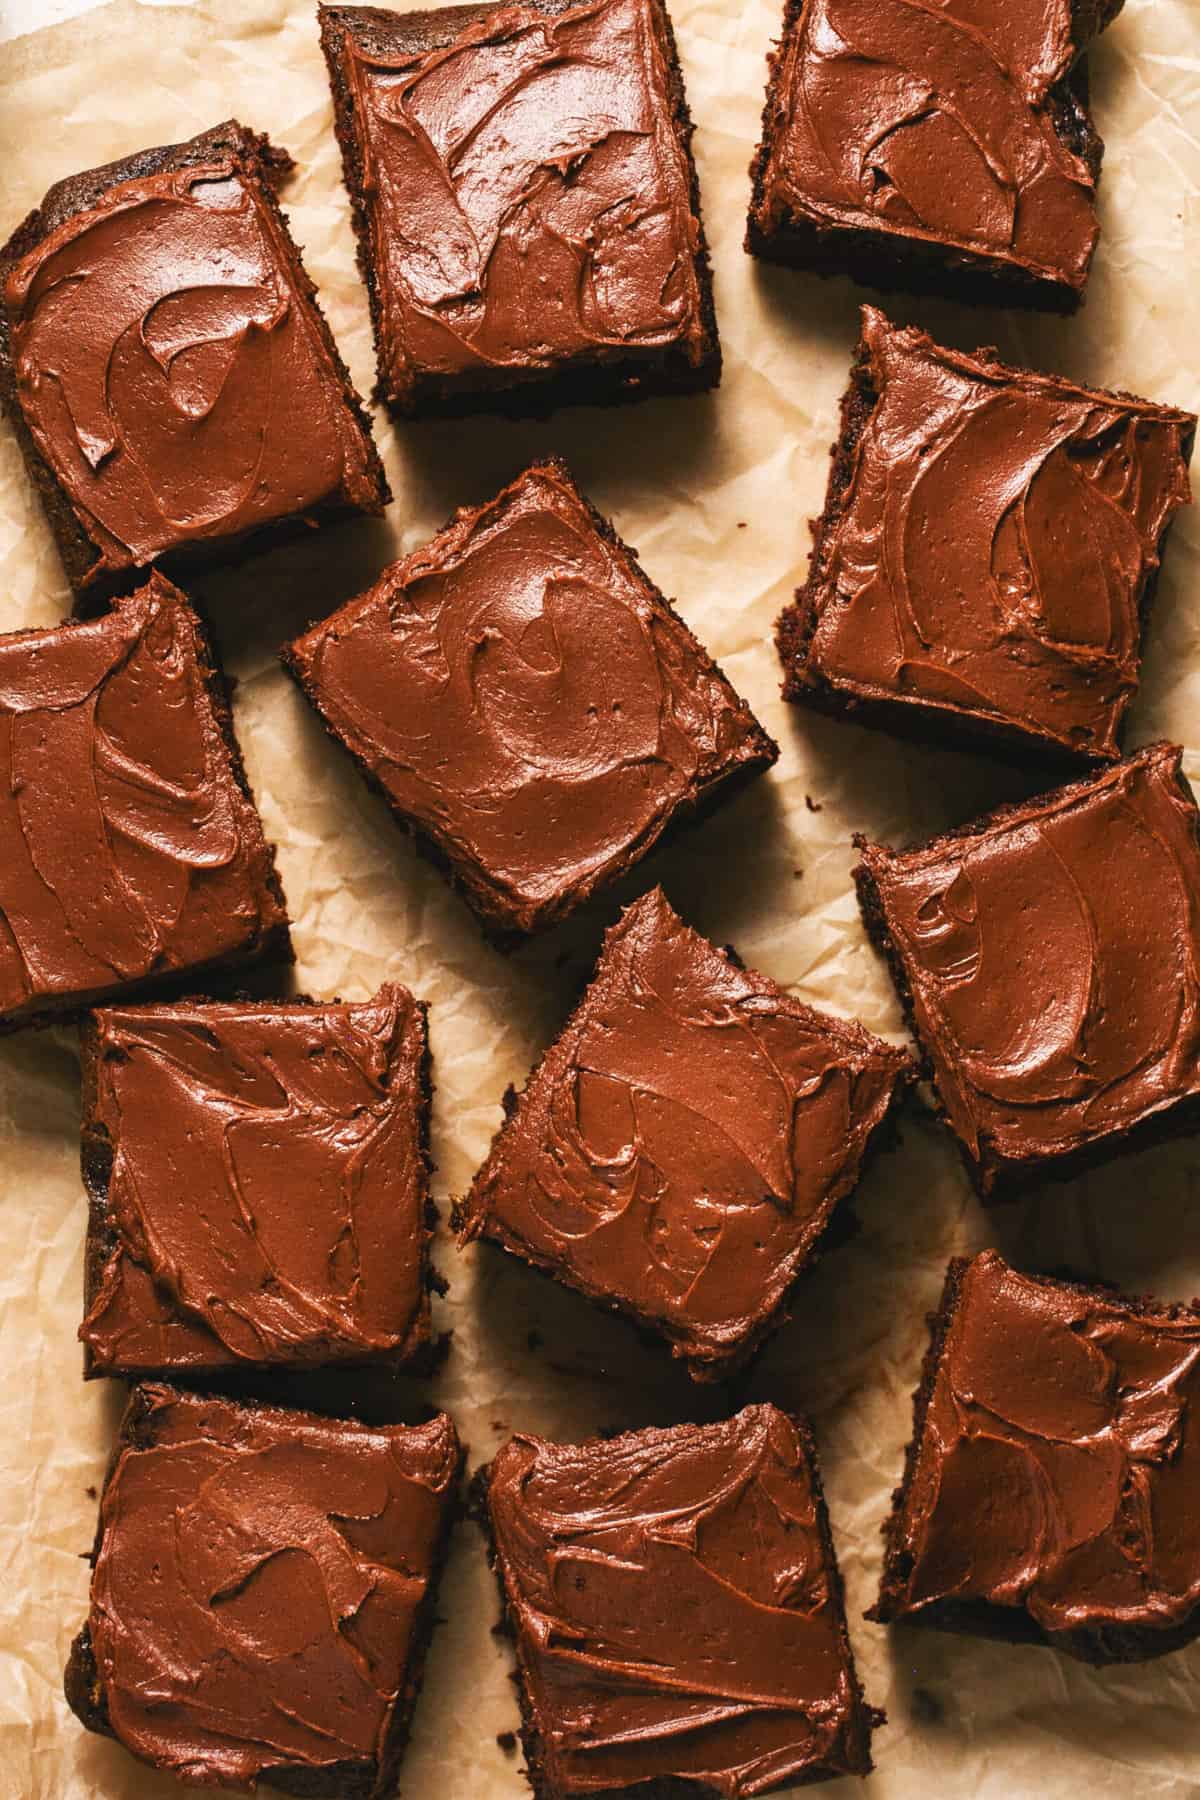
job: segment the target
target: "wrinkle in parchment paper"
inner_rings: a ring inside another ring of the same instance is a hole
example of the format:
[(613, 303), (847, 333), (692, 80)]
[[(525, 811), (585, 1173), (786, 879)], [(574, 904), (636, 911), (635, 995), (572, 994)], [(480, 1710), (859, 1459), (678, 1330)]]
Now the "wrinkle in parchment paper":
[[(615, 898), (509, 960), (486, 948), (472, 920), (335, 752), (274, 659), (282, 640), (362, 587), (391, 556), (416, 546), (459, 504), (484, 500), (536, 453), (561, 452), (784, 747), (780, 767), (624, 887), (625, 900), (656, 876), (690, 921), (811, 1001), (900, 1036), (893, 994), (861, 931), (848, 877), (855, 829), (903, 841), (958, 822), (1030, 785), (988, 760), (918, 748), (783, 708), (770, 629), (803, 570), (864, 290), (752, 265), (740, 248), (775, 0), (672, 0), (693, 113), (727, 371), (719, 394), (516, 425), (488, 418), (377, 431), (397, 500), (382, 523), (351, 522), (194, 582), (237, 680), (236, 719), (296, 923), (299, 985), (315, 995), (361, 998), (392, 977), (430, 1001), (438, 1088), (434, 1129), (440, 1197), (463, 1189), (488, 1144), (506, 1082), (521, 1080), (584, 981)], [(453, 1286), (438, 1314), (454, 1350), (428, 1395), (453, 1411), (478, 1464), (516, 1427), (562, 1435), (703, 1416), (759, 1396), (810, 1411), (817, 1429), (857, 1655), (870, 1699), (889, 1710), (865, 1800), (1179, 1797), (1200, 1791), (1200, 1645), (1156, 1664), (1094, 1672), (1049, 1652), (863, 1623), (878, 1574), (880, 1522), (900, 1466), (926, 1324), (949, 1254), (992, 1243), (1033, 1269), (1066, 1265), (1178, 1299), (1200, 1292), (1200, 1145), (1155, 1149), (987, 1218), (940, 1131), (917, 1118), (859, 1192), (859, 1236), (824, 1258), (750, 1380), (733, 1396), (694, 1391), (664, 1353), (482, 1247), (460, 1258), (442, 1229), (437, 1255)], [(61, 1666), (84, 1611), (95, 1502), (121, 1400), (109, 1386), (80, 1382), (79, 1319), (84, 1205), (78, 1172), (75, 1035), (57, 1030), (0, 1044), (0, 1445), (0, 1793), (8, 1800), (146, 1800), (180, 1791), (78, 1726), (61, 1697)], [(373, 358), (312, 8), (279, 0), (220, 0), (150, 8), (119, 0), (74, 23), (0, 47), (0, 233), (5, 235), (54, 179), (149, 144), (179, 140), (234, 113), (290, 149), (300, 167), (284, 202), (341, 346), (363, 391), (373, 384)], [(1131, 0), (1092, 58), (1094, 111), (1108, 148), (1100, 201), (1103, 233), (1085, 311), (1068, 322), (892, 297), (888, 310), (953, 344), (996, 343), (1004, 357), (1197, 408), (1200, 398), (1194, 268), (1200, 218), (1200, 12), (1194, 0)], [(473, 1527), (459, 1535), (402, 1788), (414, 1800), (508, 1800), (527, 1792), (516, 1759), (495, 1743), (517, 1720), (491, 1580)], [(1169, 546), (1129, 741), (1179, 737), (1200, 777), (1200, 529), (1184, 514)], [(68, 611), (66, 586), (10, 434), (0, 429), (0, 629), (51, 622)]]

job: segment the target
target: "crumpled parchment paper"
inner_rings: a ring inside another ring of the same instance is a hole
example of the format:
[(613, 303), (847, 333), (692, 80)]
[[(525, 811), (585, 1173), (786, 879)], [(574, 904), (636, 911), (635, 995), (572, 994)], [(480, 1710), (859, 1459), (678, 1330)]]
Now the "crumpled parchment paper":
[[(521, 1080), (588, 973), (614, 898), (510, 959), (486, 948), (473, 921), (335, 751), (274, 658), (279, 643), (362, 588), (390, 558), (421, 543), (457, 505), (484, 500), (538, 451), (560, 451), (784, 747), (779, 768), (626, 885), (621, 900), (658, 878), (690, 921), (805, 997), (898, 1038), (901, 1020), (889, 985), (861, 931), (850, 883), (853, 830), (906, 841), (959, 822), (1032, 785), (988, 760), (914, 747), (782, 706), (771, 624), (806, 567), (808, 518), (819, 510), (863, 290), (752, 264), (740, 244), (777, 0), (672, 0), (692, 108), (727, 370), (719, 393), (516, 425), (488, 418), (377, 430), (397, 500), (383, 523), (350, 522), (193, 582), (238, 681), (236, 723), (296, 924), (299, 985), (318, 996), (367, 997), (382, 979), (401, 979), (432, 1004), (438, 1197), (464, 1189), (490, 1140), (505, 1083)], [(1094, 1672), (1046, 1650), (870, 1625), (860, 1615), (875, 1593), (882, 1520), (909, 1433), (911, 1392), (947, 1256), (991, 1243), (1030, 1269), (1067, 1265), (1179, 1299), (1200, 1291), (1200, 1144), (1158, 1148), (989, 1216), (970, 1195), (949, 1140), (918, 1118), (859, 1190), (860, 1235), (822, 1261), (749, 1381), (733, 1397), (693, 1390), (665, 1353), (483, 1247), (459, 1257), (443, 1224), (438, 1259), (453, 1286), (437, 1317), (454, 1331), (452, 1354), (437, 1382), (411, 1391), (452, 1411), (478, 1465), (517, 1427), (566, 1436), (704, 1416), (760, 1396), (809, 1411), (816, 1425), (860, 1668), (871, 1700), (888, 1708), (868, 1800), (1103, 1799), (1200, 1794), (1200, 1645), (1154, 1664)], [(0, 1793), (8, 1800), (146, 1800), (180, 1791), (78, 1726), (60, 1694), (64, 1655), (84, 1613), (96, 1497), (122, 1397), (115, 1385), (82, 1384), (77, 1340), (85, 1207), (78, 1171), (78, 1068), (74, 1032), (61, 1028), (0, 1043)], [(234, 113), (292, 151), (300, 168), (284, 202), (340, 344), (364, 392), (375, 371), (313, 13), (307, 0), (213, 0), (152, 6), (117, 0), (81, 19), (0, 46), (0, 237), (57, 178), (144, 146), (182, 139)], [(1092, 58), (1094, 113), (1108, 146), (1100, 204), (1103, 232), (1085, 310), (1069, 322), (893, 297), (888, 310), (954, 345), (996, 344), (1007, 358), (1196, 408), (1200, 401), (1196, 287), (1200, 238), (1200, 4), (1197, 0), (1131, 0)], [(495, 1740), (518, 1721), (480, 1540), (466, 1524), (458, 1537), (402, 1787), (413, 1800), (500, 1800), (527, 1792), (517, 1763)], [(1190, 745), (1189, 774), (1200, 778), (1200, 526), (1192, 513), (1174, 526), (1128, 741), (1166, 735)], [(10, 433), (0, 429), (0, 630), (51, 622), (69, 610), (64, 579)]]

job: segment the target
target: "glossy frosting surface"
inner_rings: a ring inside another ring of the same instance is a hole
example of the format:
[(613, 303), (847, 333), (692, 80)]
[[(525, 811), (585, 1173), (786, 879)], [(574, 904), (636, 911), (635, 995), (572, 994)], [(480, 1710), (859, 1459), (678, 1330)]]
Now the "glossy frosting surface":
[(487, 507), (464, 512), (425, 549), (391, 567), (374, 587), (292, 645), (287, 660), (330, 728), (380, 783), (399, 812), (422, 829), (448, 857), (476, 909), (502, 926), (528, 932), (556, 919), (651, 847), (679, 807), (728, 774), (774, 760), (774, 750), (754, 719), (680, 621), (671, 615), (627, 553), (606, 538), (560, 465), (536, 465)]
[(700, 230), (691, 202), (691, 169), (669, 96), (668, 46), (655, 0), (588, 0), (556, 10), (501, 5), (463, 24), (443, 49), (384, 48), (376, 27), (368, 49), (344, 26), (343, 63), (351, 93), (383, 323), (382, 378), (395, 397), (410, 390), (415, 374), (546, 368), (566, 359), (680, 349), (696, 364), (707, 348), (695, 262)]
[(374, 505), (366, 445), (293, 264), (294, 253), (265, 200), (257, 171), (230, 154), (226, 159), (123, 181), (52, 231), (13, 268), (5, 285), (18, 395), (26, 423), (99, 555), (88, 576), (148, 563), (164, 551), (196, 541), (224, 538), (334, 500)]
[(1176, 509), (1190, 498), (1184, 449), (1195, 419), (1174, 409), (1132, 402), (941, 348), (919, 331), (895, 329), (875, 308), (863, 309), (863, 346), (876, 402), (859, 438), (843, 511), (825, 543), (817, 621), (807, 662), (811, 671), (849, 695), (910, 701), (1036, 733), (1069, 750), (1117, 755), (1117, 727), (1137, 683), (1140, 655), (1139, 597), (1158, 560), (1158, 540)]
[(518, 1254), (532, 1257), (593, 1298), (616, 1299), (667, 1334), (696, 1374), (719, 1373), (721, 1360), (742, 1353), (759, 1338), (816, 1245), (837, 1200), (854, 1185), (868, 1139), (887, 1112), (905, 1058), (859, 1028), (813, 1011), (755, 972), (744, 970), (679, 920), (658, 888), (629, 908), (607, 937), (595, 977), (578, 1009), (534, 1073), (478, 1176), (465, 1210), (465, 1235), (486, 1235)]
[(706, 1784), (731, 1800), (767, 1791), (800, 1774), (867, 1770), (865, 1725), (822, 1538), (807, 1451), (790, 1419), (764, 1404), (717, 1424), (644, 1431), (573, 1447), (518, 1435), (490, 1465), (489, 1509), (525, 1687), (544, 1746), (546, 1786), (556, 1793), (584, 1794), (674, 1775)]
[(937, 5), (921, 0), (807, 0), (784, 44), (757, 223), (767, 231), (792, 214), (823, 228), (852, 228), (938, 242), (1079, 291), (1084, 283), (1097, 236), (1093, 175), (1054, 129), (1049, 91), (1066, 76), (1082, 43), (1072, 43), (1072, 0), (953, 0)]
[(1179, 1623), (1200, 1601), (1200, 1538), (1194, 1502), (1200, 1473), (1200, 1314), (1138, 1313), (1119, 1302), (1021, 1276), (989, 1250), (969, 1264), (944, 1346), (896, 1547), (914, 1557), (903, 1610), (953, 1598), (1024, 1608), (1048, 1633), (1128, 1624), (1165, 1627)]
[(379, 1758), (404, 1679), (416, 1615), (426, 1592), (460, 1457), (453, 1425), (444, 1414), (421, 1426), (367, 1429), (355, 1423), (183, 1396), (151, 1386), (137, 1391), (151, 1411), (134, 1447), (123, 1448), (102, 1497), (100, 1546), (93, 1576), (89, 1628), (103, 1698), (114, 1733), (133, 1754), (191, 1783), (245, 1785), (280, 1765), (307, 1771)]
[(1015, 1161), (1061, 1157), (1200, 1092), (1200, 863), (1195, 802), (1179, 782), (1180, 750), (1160, 743), (1096, 776), (1019, 806), (981, 830), (900, 854), (871, 847), (864, 854), (912, 990), (915, 1021), (951, 1125), (984, 1171)]
[(131, 1373), (237, 1363), (310, 1364), (411, 1350), (428, 1331), (424, 1265), (427, 1183), (422, 1147), (424, 1020), (407, 991), (386, 985), (370, 1003), (354, 1005), (180, 1005), (101, 1011), (95, 1018), (92, 1046), (96, 1087), (87, 1130), (107, 1140), (113, 1154), (104, 1215), (116, 1238), (80, 1333), (98, 1369)]
[(158, 576), (97, 621), (0, 636), (0, 1015), (14, 1015), (112, 993), (142, 979), (184, 970), (252, 948), (283, 919), (281, 904), (264, 884), (272, 868), (257, 814), (239, 788), (207, 684), (195, 616), (177, 589)]

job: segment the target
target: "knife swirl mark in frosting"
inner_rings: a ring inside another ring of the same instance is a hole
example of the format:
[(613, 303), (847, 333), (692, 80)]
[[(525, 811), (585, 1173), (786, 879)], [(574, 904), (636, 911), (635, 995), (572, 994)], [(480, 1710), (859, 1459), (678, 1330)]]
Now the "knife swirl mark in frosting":
[(912, 1481), (891, 1532), (890, 1549), (912, 1559), (902, 1609), (911, 1612), (943, 1600), (978, 1600), (1025, 1609), (1048, 1633), (1133, 1625), (1170, 1627), (1200, 1605), (1200, 1543), (1194, 1502), (1200, 1470), (1200, 1315), (1138, 1310), (1089, 1292), (1016, 1274), (991, 1250), (960, 1267), (961, 1287), (939, 1363)]
[(518, 1435), (490, 1465), (488, 1503), (519, 1658), (548, 1779), (556, 1792), (584, 1795), (675, 1776), (706, 1785), (732, 1800), (763, 1792), (803, 1772), (867, 1772), (870, 1757), (849, 1747), (864, 1725), (824, 1541), (806, 1449), (792, 1420), (765, 1404), (714, 1425), (642, 1431), (573, 1447)]
[(1023, 804), (978, 830), (901, 854), (869, 846), (863, 855), (911, 988), (915, 1021), (951, 1124), (972, 1155), (987, 1164), (1062, 1156), (1200, 1092), (1200, 858), (1195, 801), (1181, 785), (1179, 749), (1157, 744), (1087, 781)]
[(1190, 499), (1185, 456), (1196, 421), (1178, 410), (1071, 387), (1057, 380), (941, 348), (918, 331), (894, 329), (876, 309), (863, 308), (863, 348), (873, 408), (856, 445), (850, 482), (822, 556), (821, 599), (807, 664), (821, 678), (860, 697), (907, 699), (1034, 729), (1070, 749), (1116, 756), (1118, 727), (1137, 684), (1140, 650), (1140, 600), (1158, 561), (1159, 541), (1176, 509)]
[(370, 1004), (322, 1006), (182, 1005), (99, 1012), (90, 1049), (97, 1084), (88, 1124), (112, 1149), (104, 1222), (116, 1238), (80, 1333), (98, 1370), (141, 1371), (247, 1362), (306, 1364), (389, 1353), (424, 1337), (427, 1184), (422, 1150), (420, 1072), (426, 1047), (422, 1013), (405, 990), (388, 986)]
[(391, 362), (384, 375), (396, 398), (410, 390), (416, 372), (458, 372), (482, 366), (511, 369), (547, 366), (565, 357), (681, 346), (692, 362), (700, 362), (707, 340), (694, 261), (700, 228), (692, 209), (690, 167), (668, 101), (668, 53), (656, 7), (647, 0), (589, 0), (554, 13), (502, 6), (465, 25), (446, 48), (419, 52), (366, 47), (344, 26), (342, 51), (351, 86), (373, 251)]
[[(921, 0), (808, 0), (782, 48), (777, 119), (765, 168), (758, 222), (765, 231), (790, 213), (817, 224), (892, 233), (949, 244), (1076, 290), (1082, 290), (1097, 237), (1092, 168), (1063, 139), (1076, 134), (1078, 108), (1061, 87), (1083, 42), (1074, 42), (1071, 0), (986, 0), (986, 4), (928, 4)], [(1072, 130), (1059, 134), (1054, 120), (1059, 107), (1071, 116)]]
[(282, 909), (264, 886), (272, 870), (257, 815), (238, 785), (214, 707), (195, 617), (178, 591), (159, 576), (98, 621), (0, 637), (0, 1013), (111, 991), (136, 980), (206, 963), (249, 947), (282, 919)]
[(14, 266), (5, 285), (18, 397), (28, 427), (99, 554), (88, 576), (140, 565), (181, 544), (233, 535), (340, 498), (374, 505), (366, 443), (321, 336), (310, 298), (298, 288), (290, 249), (255, 177), (230, 158), (121, 182), (52, 231)]
[(428, 833), (462, 873), (476, 904), (518, 909), (526, 930), (552, 919), (655, 843), (679, 807), (735, 769), (773, 761), (772, 749), (749, 712), (681, 623), (666, 609), (624, 550), (601, 533), (585, 503), (558, 465), (535, 466), (488, 506), (460, 517), (429, 546), (388, 570), (375, 587), (292, 645), (286, 659), (332, 730), (384, 789), (397, 809)]
[(386, 1761), (386, 1731), (401, 1694), (416, 1620), (427, 1591), (460, 1458), (454, 1427), (444, 1414), (424, 1426), (369, 1429), (355, 1423), (178, 1395), (154, 1386), (137, 1389), (133, 1408), (143, 1413), (134, 1441), (122, 1449), (104, 1493), (88, 1623), (98, 1680), (113, 1732), (133, 1754), (188, 1781), (247, 1786), (282, 1765), (321, 1771), (341, 1762)]
[(858, 1027), (816, 1013), (755, 972), (744, 969), (684, 925), (658, 888), (630, 908), (607, 938), (596, 976), (575, 1014), (532, 1076), (474, 1185), (463, 1211), (466, 1237), (483, 1234), (549, 1268), (593, 1298), (617, 1301), (668, 1333), (697, 1376), (721, 1372), (722, 1362), (755, 1343), (815, 1247), (837, 1201), (853, 1187), (869, 1139), (886, 1114), (906, 1059)]

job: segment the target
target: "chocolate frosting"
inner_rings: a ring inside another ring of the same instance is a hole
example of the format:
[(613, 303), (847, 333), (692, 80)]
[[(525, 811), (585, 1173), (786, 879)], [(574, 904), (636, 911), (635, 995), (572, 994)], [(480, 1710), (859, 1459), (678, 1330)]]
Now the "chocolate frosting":
[(764, 233), (795, 216), (819, 228), (850, 228), (943, 244), (1077, 293), (1082, 290), (1098, 234), (1094, 206), (1098, 143), (1087, 159), (1068, 143), (1078, 135), (1078, 109), (1060, 87), (1086, 42), (1086, 30), (1108, 22), (1121, 5), (1073, 7), (1070, 0), (953, 0), (934, 6), (919, 0), (804, 0), (799, 17), (784, 39), (768, 123), (768, 149), (754, 218)]
[(848, 488), (821, 551), (816, 619), (805, 671), (851, 697), (907, 702), (1034, 733), (1065, 750), (1116, 757), (1118, 727), (1137, 684), (1140, 650), (1139, 601), (1158, 560), (1159, 541), (1176, 509), (1190, 499), (1186, 460), (1196, 419), (1178, 410), (1072, 386), (1063, 381), (939, 347), (920, 331), (897, 329), (870, 307), (863, 309), (861, 382), (875, 402), (854, 450)]
[(136, 1756), (189, 1782), (240, 1786), (279, 1770), (325, 1770), (342, 1763), (388, 1762), (388, 1729), (402, 1696), (415, 1625), (426, 1598), (461, 1457), (452, 1422), (443, 1414), (423, 1426), (369, 1429), (357, 1423), (186, 1396), (159, 1386), (138, 1389), (132, 1410), (143, 1415), (134, 1441), (121, 1450), (103, 1494), (88, 1625), (100, 1693), (114, 1735)]
[(952, 1270), (951, 1288), (958, 1287), (901, 1513), (890, 1528), (890, 1553), (912, 1569), (883, 1611), (890, 1618), (952, 1600), (1023, 1609), (1046, 1633), (1177, 1626), (1200, 1602), (1200, 1541), (1194, 1504), (1200, 1473), (1200, 1313), (1130, 1304), (1099, 1292), (1019, 1275), (989, 1250)]
[(657, 888), (628, 909), (607, 937), (595, 978), (569, 1024), (541, 1062), (500, 1133), (462, 1211), (463, 1241), (482, 1234), (547, 1268), (592, 1298), (619, 1306), (663, 1331), (697, 1378), (720, 1377), (765, 1334), (842, 1197), (854, 1186), (869, 1138), (884, 1119), (907, 1060), (858, 1026), (816, 1013), (685, 926)]
[(794, 1421), (767, 1404), (715, 1424), (642, 1431), (573, 1447), (520, 1434), (502, 1449), (489, 1469), (488, 1502), (502, 1579), (547, 1792), (583, 1795), (676, 1776), (733, 1799), (763, 1793), (796, 1777), (870, 1770), (868, 1723), (845, 1634), (839, 1588), (808, 1445)]
[(218, 707), (223, 705), (192, 610), (178, 590), (158, 576), (97, 621), (0, 637), (0, 1016), (10, 1021), (120, 991), (133, 983), (248, 954), (285, 933), (286, 919), (258, 816), (240, 785)]
[(365, 432), (347, 402), (344, 379), (332, 360), (304, 277), (255, 158), (232, 155), (121, 181), (53, 229), (12, 267), (4, 287), (19, 404), (33, 437), (98, 555), (85, 580), (148, 563), (162, 552), (201, 540), (224, 538), (336, 501), (378, 510), (378, 489)]
[(1159, 743), (1090, 779), (1005, 810), (980, 825), (903, 854), (868, 846), (863, 859), (911, 992), (913, 1018), (950, 1124), (982, 1168), (985, 1187), (1003, 1167), (1063, 1157), (1200, 1093), (1200, 860), (1195, 803), (1180, 774), (1181, 750)]
[(392, 399), (405, 399), (419, 374), (545, 369), (573, 359), (679, 350), (696, 366), (709, 349), (696, 264), (700, 242), (686, 138), (672, 111), (671, 46), (658, 0), (587, 0), (581, 5), (462, 8), (448, 42), (431, 49), (398, 20), (394, 42), (371, 11), (369, 37), (342, 25), (342, 70), (349, 86), (381, 319), (381, 380)]
[(560, 464), (535, 465), (487, 507), (461, 513), (427, 548), (393, 565), (371, 589), (293, 644), (284, 658), (331, 729), (380, 785), (400, 815), (430, 836), (482, 916), (505, 930), (531, 932), (555, 921), (651, 848), (678, 812), (732, 773), (752, 772), (774, 760), (776, 749), (680, 620), (673, 615), (622, 546), (589, 508)]
[(89, 1147), (104, 1145), (112, 1156), (101, 1212), (111, 1245), (79, 1335), (89, 1349), (91, 1372), (140, 1373), (243, 1363), (306, 1364), (410, 1352), (427, 1338), (427, 1176), (422, 1140), (424, 1013), (405, 989), (388, 985), (366, 1004), (189, 1004), (100, 1011), (89, 1030), (90, 1102), (85, 1130), (85, 1177), (90, 1171)]

